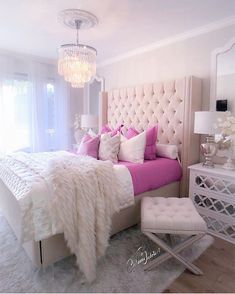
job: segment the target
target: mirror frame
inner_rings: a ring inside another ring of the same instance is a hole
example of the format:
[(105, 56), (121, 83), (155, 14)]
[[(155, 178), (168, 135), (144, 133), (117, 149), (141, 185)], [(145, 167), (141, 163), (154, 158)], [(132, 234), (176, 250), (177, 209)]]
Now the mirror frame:
[(210, 111), (214, 111), (216, 110), (217, 82), (217, 59), (219, 55), (227, 52), (232, 49), (235, 45), (235, 37), (234, 37), (222, 47), (215, 49), (211, 54), (211, 72), (210, 91)]
[(101, 84), (101, 92), (104, 92), (105, 90), (105, 81), (104, 77), (100, 77), (99, 75), (95, 75), (89, 82), (85, 84), (84, 91), (84, 113), (89, 113), (90, 111), (90, 85), (95, 81), (100, 82)]

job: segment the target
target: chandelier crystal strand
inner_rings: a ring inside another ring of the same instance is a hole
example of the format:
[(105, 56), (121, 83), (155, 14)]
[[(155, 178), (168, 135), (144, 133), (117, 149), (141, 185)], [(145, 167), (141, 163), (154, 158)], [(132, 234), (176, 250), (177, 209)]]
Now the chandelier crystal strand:
[(75, 24), (77, 31), (77, 44), (67, 44), (60, 47), (58, 51), (59, 55), (58, 62), (58, 71), (60, 75), (64, 76), (64, 78), (67, 82), (71, 83), (71, 87), (78, 88), (84, 87), (84, 84), (90, 81), (92, 77), (96, 74), (96, 57), (97, 53), (94, 48), (86, 45), (79, 44), (78, 32), (83, 22), (79, 20), (75, 20)]
[(72, 87), (78, 88), (79, 87), (84, 87), (85, 83), (90, 81), (90, 80), (96, 73), (96, 50), (88, 46), (82, 45), (76, 45), (73, 44), (69, 45), (62, 45), (59, 50), (58, 71), (60, 75), (63, 75), (65, 80), (71, 83)]

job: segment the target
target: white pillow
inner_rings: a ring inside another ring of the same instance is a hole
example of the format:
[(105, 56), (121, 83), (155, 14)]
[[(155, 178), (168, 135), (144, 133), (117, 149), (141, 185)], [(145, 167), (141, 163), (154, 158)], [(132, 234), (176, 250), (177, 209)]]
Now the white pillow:
[(146, 130), (138, 135), (128, 140), (128, 139), (121, 135), (121, 141), (120, 148), (118, 156), (119, 160), (121, 160), (136, 163), (143, 163), (144, 159), (144, 155), (146, 144)]
[(118, 159), (118, 155), (120, 144), (120, 133), (112, 137), (111, 136), (109, 133), (106, 133), (101, 135), (99, 149), (99, 159), (102, 160), (109, 160), (113, 162), (113, 163), (117, 163)]
[(91, 129), (89, 129), (88, 132), (89, 135), (93, 138), (97, 136), (97, 134)]
[(178, 157), (178, 147), (175, 145), (165, 144), (161, 144), (157, 143), (156, 146), (156, 155), (159, 157), (163, 157), (171, 159), (177, 159)]

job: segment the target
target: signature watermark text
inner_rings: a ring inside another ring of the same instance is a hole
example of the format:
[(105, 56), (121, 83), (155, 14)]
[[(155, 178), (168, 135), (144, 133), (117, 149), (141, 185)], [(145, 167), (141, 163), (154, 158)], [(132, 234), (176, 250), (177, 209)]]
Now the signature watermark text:
[(157, 251), (155, 250), (148, 252), (145, 247), (146, 246), (140, 246), (137, 250), (135, 254), (130, 258), (127, 261), (127, 270), (128, 272), (132, 272), (137, 265), (143, 264), (143, 265), (147, 264), (149, 260), (160, 254), (160, 248), (157, 249)]

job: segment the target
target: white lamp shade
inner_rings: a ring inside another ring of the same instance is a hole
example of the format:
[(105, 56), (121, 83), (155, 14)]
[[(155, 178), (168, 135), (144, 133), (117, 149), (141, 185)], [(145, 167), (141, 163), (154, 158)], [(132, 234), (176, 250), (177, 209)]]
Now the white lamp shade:
[(94, 128), (98, 127), (98, 117), (94, 115), (88, 114), (84, 114), (86, 115), (81, 115), (81, 127), (84, 128)]
[(194, 131), (194, 133), (198, 134), (202, 134), (213, 135), (219, 132), (216, 130), (215, 125), (217, 123), (217, 119), (223, 117), (225, 113), (221, 112), (211, 111), (197, 111), (199, 112), (195, 112)]

